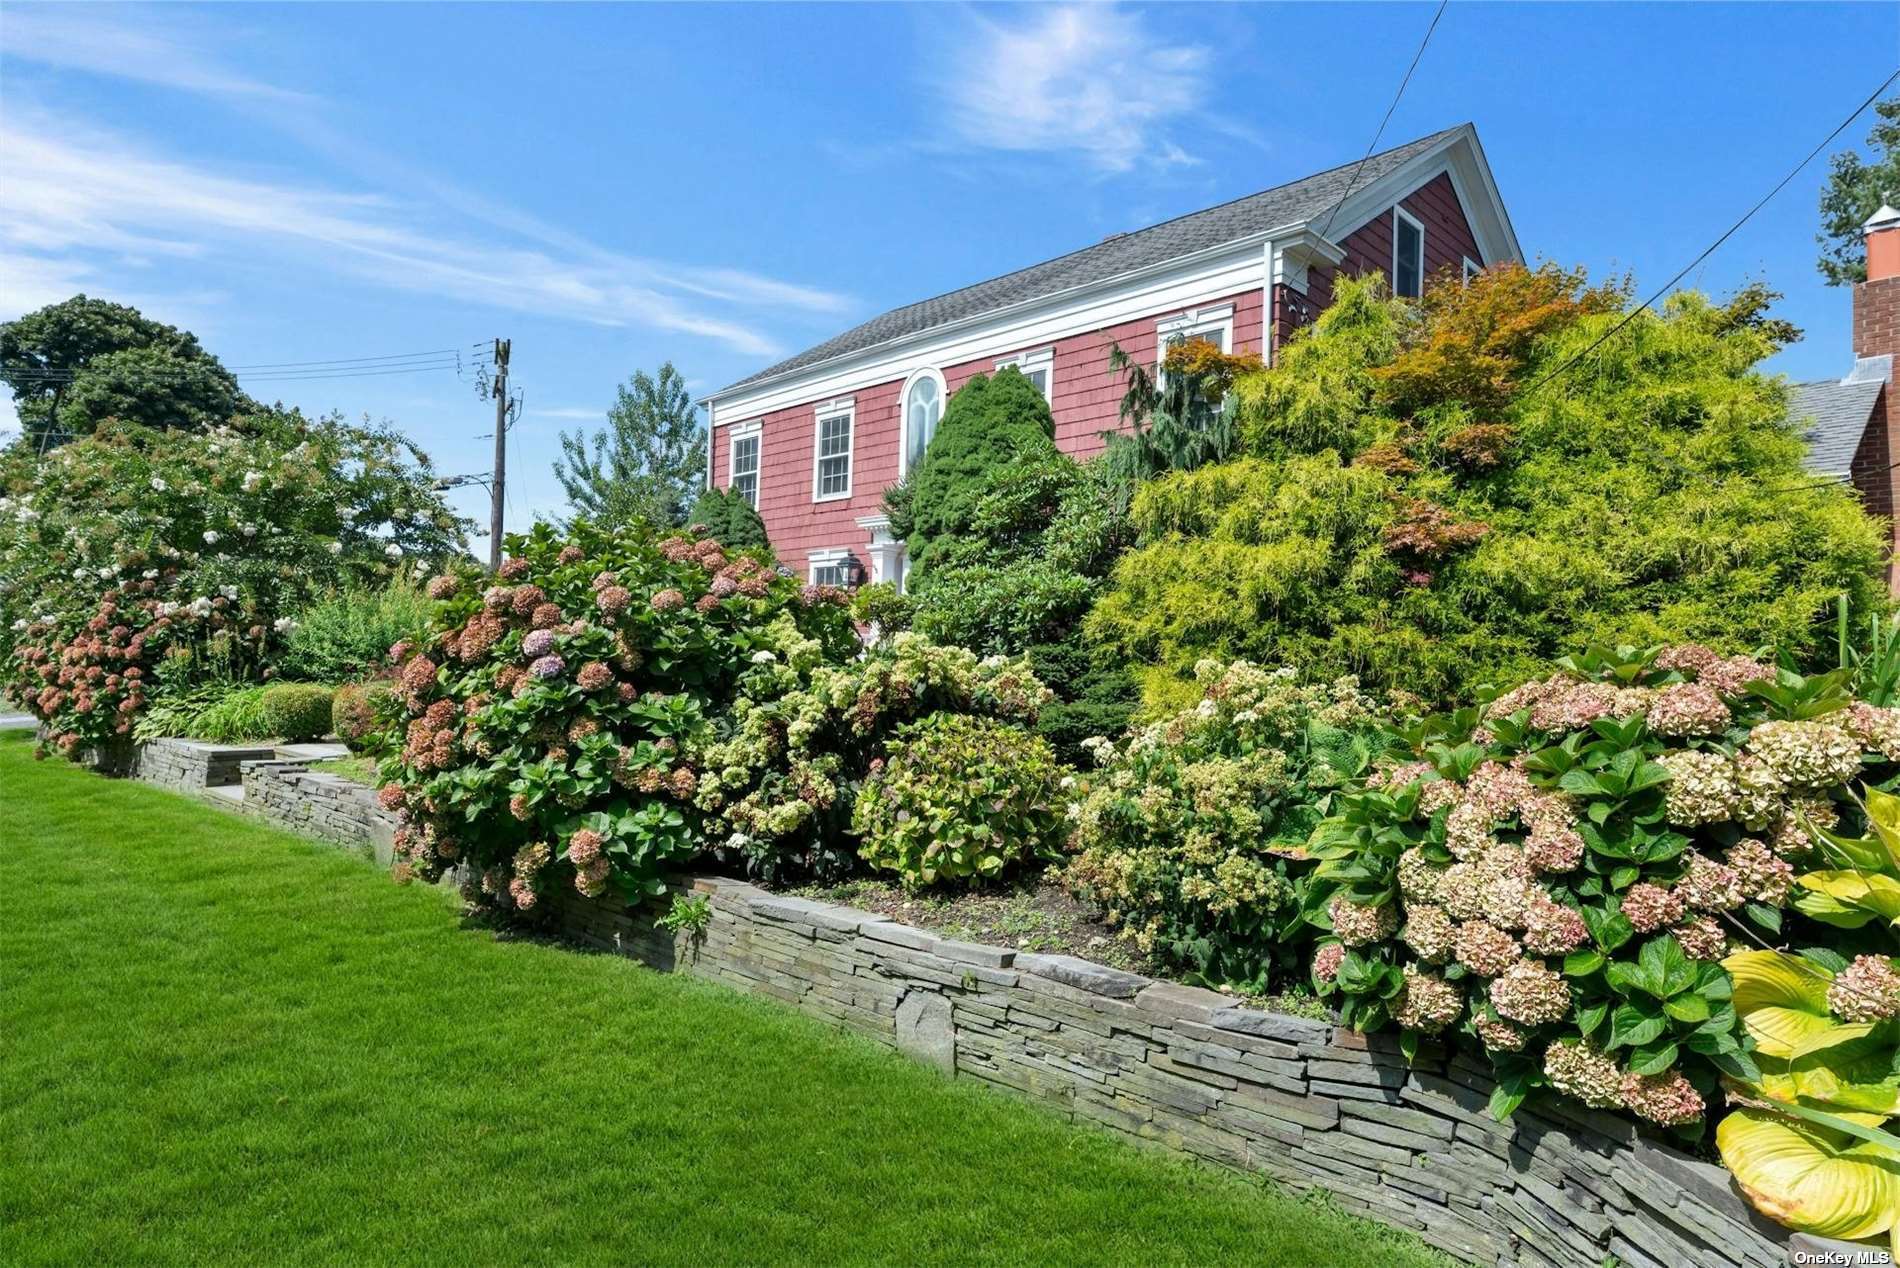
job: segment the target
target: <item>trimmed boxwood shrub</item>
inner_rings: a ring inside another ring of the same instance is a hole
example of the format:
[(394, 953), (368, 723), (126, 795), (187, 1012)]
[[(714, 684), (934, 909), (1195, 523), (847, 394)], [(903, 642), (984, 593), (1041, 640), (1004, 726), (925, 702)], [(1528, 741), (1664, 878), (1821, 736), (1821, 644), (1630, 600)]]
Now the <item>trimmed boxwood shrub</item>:
[(329, 732), (332, 722), (333, 689), (323, 685), (300, 683), (278, 683), (264, 687), (259, 694), (259, 716), (266, 736), (298, 741), (317, 739)]

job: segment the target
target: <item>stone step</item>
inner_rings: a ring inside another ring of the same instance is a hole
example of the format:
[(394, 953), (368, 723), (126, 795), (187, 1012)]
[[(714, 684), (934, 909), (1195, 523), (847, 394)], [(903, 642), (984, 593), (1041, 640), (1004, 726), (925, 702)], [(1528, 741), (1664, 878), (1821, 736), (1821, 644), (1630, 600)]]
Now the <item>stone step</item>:
[(337, 759), (349, 756), (350, 751), (345, 744), (330, 742), (311, 742), (278, 745), (276, 751), (279, 759), (309, 762)]

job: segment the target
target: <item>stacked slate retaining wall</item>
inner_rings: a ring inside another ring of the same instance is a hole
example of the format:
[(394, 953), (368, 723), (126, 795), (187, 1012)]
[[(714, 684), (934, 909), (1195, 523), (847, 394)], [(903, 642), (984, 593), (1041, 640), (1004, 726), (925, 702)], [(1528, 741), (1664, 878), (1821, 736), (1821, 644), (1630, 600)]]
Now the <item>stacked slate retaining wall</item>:
[(280, 826), (336, 845), (367, 848), (383, 863), (389, 863), (396, 821), (378, 805), (374, 790), (352, 780), (331, 773), (310, 771), (304, 762), (274, 761), (249, 761), (242, 765), (243, 809)]
[[(1231, 997), (1064, 957), (947, 940), (874, 914), (765, 891), (730, 879), (706, 876), (679, 885), (709, 900), (711, 919), (700, 935), (655, 928), (653, 912), (565, 893), (546, 900), (547, 914), (564, 935), (668, 971), (686, 972), (785, 1002), (955, 1074), (985, 1080), (1092, 1123), (1233, 1169), (1263, 1173), (1291, 1190), (1324, 1190), (1341, 1203), (1472, 1262), (1538, 1268), (1599, 1268), (1610, 1256), (1631, 1268), (1778, 1268), (1785, 1264), (1893, 1264), (1882, 1249), (1789, 1233), (1751, 1210), (1725, 1170), (1644, 1135), (1628, 1120), (1547, 1098), (1500, 1124), (1485, 1112), (1493, 1084), (1481, 1061), (1428, 1045), (1409, 1063), (1388, 1036), (1365, 1036), (1323, 1021), (1237, 1007)], [(196, 792), (215, 760), (241, 761), (245, 811), (338, 845), (368, 845), (386, 865), (394, 823), (367, 788), (294, 762), (192, 753), (228, 747), (165, 739), (141, 747), (138, 774)]]
[(698, 939), (654, 928), (651, 916), (570, 895), (551, 900), (558, 926), (582, 942), (781, 1000), (955, 1073), (1003, 1086), (1085, 1120), (1238, 1170), (1264, 1173), (1288, 1188), (1325, 1190), (1342, 1203), (1472, 1262), (1545, 1268), (1596, 1268), (1611, 1254), (1633, 1268), (1777, 1268), (1790, 1260), (1786, 1231), (1752, 1212), (1724, 1170), (1643, 1136), (1627, 1120), (1555, 1102), (1521, 1110), (1506, 1124), (1485, 1113), (1492, 1083), (1482, 1061), (1429, 1048), (1407, 1063), (1388, 1036), (1364, 1036), (1326, 1022), (1241, 1008), (1219, 993), (1150, 979), (1077, 959), (957, 942), (852, 909), (774, 894), (724, 878), (690, 882), (711, 903), (711, 922)]
[[(277, 750), (271, 746), (226, 745), (178, 738), (161, 738), (140, 743), (129, 761), (129, 772), (141, 780), (179, 791), (201, 792), (209, 788), (238, 784), (243, 763), (274, 758)], [(100, 763), (103, 770), (108, 764), (103, 758)]]

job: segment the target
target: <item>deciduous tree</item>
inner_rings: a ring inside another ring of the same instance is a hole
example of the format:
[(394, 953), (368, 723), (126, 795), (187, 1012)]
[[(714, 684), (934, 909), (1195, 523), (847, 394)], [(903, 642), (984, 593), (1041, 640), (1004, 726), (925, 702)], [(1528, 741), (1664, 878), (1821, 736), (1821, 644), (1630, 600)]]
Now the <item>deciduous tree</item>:
[(680, 372), (667, 361), (654, 376), (638, 370), (618, 391), (607, 415), (607, 425), (589, 437), (580, 429), (559, 436), (565, 459), (556, 459), (554, 470), (575, 515), (608, 525), (643, 520), (662, 526), (682, 524), (692, 500), (704, 481), (708, 439)]

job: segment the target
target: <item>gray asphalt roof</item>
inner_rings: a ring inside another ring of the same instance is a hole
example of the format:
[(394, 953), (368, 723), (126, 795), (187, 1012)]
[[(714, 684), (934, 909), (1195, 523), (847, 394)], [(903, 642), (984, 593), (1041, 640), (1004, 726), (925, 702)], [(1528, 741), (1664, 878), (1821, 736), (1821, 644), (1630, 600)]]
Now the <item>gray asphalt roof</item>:
[(1791, 385), (1789, 417), (1795, 421), (1813, 420), (1804, 435), (1810, 445), (1805, 465), (1816, 474), (1845, 477), (1850, 473), (1852, 461), (1883, 383), (1879, 380), (1857, 381), (1825, 380)]
[(1369, 157), (1355, 175), (1355, 162), (1204, 210), (1114, 237), (1057, 258), (980, 283), (893, 310), (730, 385), (726, 391), (922, 331), (1158, 263), (1284, 225), (1324, 216), (1346, 191), (1364, 189), (1458, 129), (1452, 127)]

